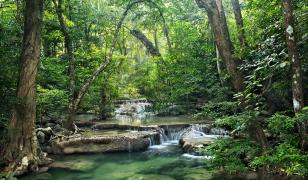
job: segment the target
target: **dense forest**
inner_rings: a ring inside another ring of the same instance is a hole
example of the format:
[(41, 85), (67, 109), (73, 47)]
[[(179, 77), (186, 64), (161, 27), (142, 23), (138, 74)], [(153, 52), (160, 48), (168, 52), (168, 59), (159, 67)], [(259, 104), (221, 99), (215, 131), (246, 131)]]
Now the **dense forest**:
[[(50, 154), (64, 157), (69, 154), (107, 153), (106, 158), (120, 151), (146, 151), (159, 138), (182, 141), (185, 152), (185, 134), (194, 133), (197, 123), (202, 138), (209, 134), (202, 130), (205, 126), (225, 132), (224, 136), (218, 137), (210, 143), (201, 141), (193, 145), (191, 154), (209, 158), (202, 158), (201, 164), (206, 164), (201, 171), (214, 173), (221, 172), (230, 175), (240, 175), (252, 172), (260, 172), (286, 178), (305, 179), (308, 175), (308, 106), (308, 52), (308, 2), (304, 0), (88, 0), (0, 0), (0, 166), (0, 179), (26, 178), (29, 173), (37, 174), (42, 171), (53, 174), (48, 169), (49, 165), (58, 162)], [(149, 117), (137, 118), (132, 115), (146, 112), (153, 118), (185, 117), (185, 132), (181, 128), (181, 137), (169, 136), (177, 131), (179, 124), (171, 131), (172, 123), (167, 120), (148, 126), (144, 124)], [(138, 119), (139, 126), (124, 124), (143, 134), (139, 136), (125, 129), (124, 135), (106, 135), (107, 129), (123, 130), (123, 121), (117, 119), (117, 115), (124, 114), (134, 122)], [(119, 113), (119, 107), (124, 107), (124, 103), (130, 105), (144, 103), (147, 107), (140, 110), (134, 106), (129, 112)], [(212, 179), (203, 175), (196, 178), (182, 176), (186, 169), (182, 169), (170, 179)], [(127, 147), (103, 150), (119, 141), (119, 136), (129, 143)], [(92, 114), (95, 118), (86, 120), (77, 118), (84, 114)], [(158, 171), (150, 179), (166, 179), (167, 175), (157, 176), (162, 172)], [(141, 179), (127, 174), (123, 179)], [(103, 135), (90, 134), (100, 129)], [(140, 143), (146, 143), (144, 148), (139, 147)], [(257, 179), (266, 179), (264, 175)], [(49, 179), (60, 179), (53, 176)], [(106, 179), (120, 179), (115, 177)], [(159, 134), (152, 137), (153, 133)]]

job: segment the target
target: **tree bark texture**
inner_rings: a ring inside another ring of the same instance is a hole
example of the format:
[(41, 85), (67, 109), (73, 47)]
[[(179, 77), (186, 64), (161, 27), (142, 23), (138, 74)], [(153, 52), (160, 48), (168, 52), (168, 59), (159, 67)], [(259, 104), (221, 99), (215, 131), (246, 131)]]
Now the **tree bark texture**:
[(243, 90), (244, 86), (243, 80), (241, 75), (239, 71), (237, 70), (236, 66), (235, 59), (233, 56), (233, 46), (230, 37), (224, 12), (224, 11), (221, 0), (195, 0), (198, 6), (201, 8), (205, 9), (207, 13), (209, 21), (213, 30), (214, 35), (215, 39), (220, 55), (223, 60), (226, 67), (227, 71), (231, 78), (232, 85), (236, 92), (240, 92)]
[[(220, 56), (224, 62), (227, 71), (231, 78), (232, 85), (236, 92), (241, 92), (244, 88), (244, 83), (242, 77), (240, 73), (236, 67), (235, 59), (233, 56), (233, 45), (230, 39), (227, 23), (222, 2), (221, 0), (195, 0), (199, 8), (202, 8), (206, 10), (208, 17), (210, 23), (213, 31), (216, 43)], [(264, 150), (269, 146), (265, 135), (258, 119), (256, 119), (248, 125), (248, 133), (250, 137), (261, 145)], [(245, 105), (242, 105), (242, 109), (245, 110)]]
[(72, 130), (76, 127), (73, 124), (75, 116), (76, 110), (74, 109), (75, 105), (75, 60), (72, 39), (70, 35), (64, 19), (62, 5), (62, 0), (58, 0), (58, 2), (55, 1), (57, 0), (53, 0), (53, 2), (56, 7), (56, 11), (60, 25), (60, 29), (64, 37), (64, 42), (67, 53), (66, 53), (69, 64), (69, 100), (68, 115), (66, 120), (64, 123), (64, 127), (67, 129)]
[(241, 10), (239, 2), (239, 0), (231, 0), (232, 5), (234, 13), (237, 26), (238, 30), (238, 37), (240, 44), (242, 48), (248, 45), (246, 43), (246, 38), (245, 33), (243, 21)]
[(36, 80), (40, 59), (41, 27), (43, 4), (43, 0), (26, 0), (24, 27), (23, 46), (20, 58), (21, 64), (17, 89), (17, 95), (18, 101), (13, 111), (8, 131), (8, 143), (4, 158), (8, 164), (8, 170), (15, 171), (16, 176), (30, 171), (34, 171), (38, 170), (39, 160), (39, 155), (37, 139), (35, 131), (36, 111)]
[[(288, 50), (288, 56), (291, 63), (292, 87), (293, 101), (293, 105), (294, 111), (296, 114), (300, 112), (304, 106), (304, 98), (302, 81), (301, 60), (300, 60), (298, 51), (295, 33), (295, 27), (293, 11), (292, 4), (292, 0), (283, 0), (283, 6), (285, 21), (286, 34), (286, 38)], [(301, 145), (302, 149), (306, 149), (307, 147), (307, 121), (305, 122), (298, 122), (298, 129), (300, 134), (301, 140)]]
[(139, 30), (133, 29), (135, 30), (130, 30), (130, 33), (142, 43), (147, 49), (149, 53), (153, 56), (161, 56), (160, 52), (159, 51), (147, 37)]

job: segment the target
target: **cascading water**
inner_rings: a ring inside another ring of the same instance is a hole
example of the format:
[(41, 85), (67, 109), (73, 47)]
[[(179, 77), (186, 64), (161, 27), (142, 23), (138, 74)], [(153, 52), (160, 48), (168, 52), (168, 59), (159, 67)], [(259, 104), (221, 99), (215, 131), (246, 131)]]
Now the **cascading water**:
[(154, 113), (149, 111), (147, 111), (151, 108), (152, 104), (150, 103), (145, 99), (133, 99), (129, 100), (122, 100), (117, 102), (118, 104), (118, 106), (115, 111), (115, 118), (121, 121), (129, 120), (138, 120), (145, 119), (146, 117), (154, 115)]
[(211, 128), (211, 126), (207, 124), (193, 124), (189, 126), (183, 125), (178, 125), (174, 126), (172, 125), (163, 125), (158, 127), (159, 135), (159, 140), (154, 140), (152, 137), (150, 140), (150, 145), (152, 146), (173, 144), (178, 144), (180, 139), (184, 136), (187, 138), (195, 139), (202, 138), (207, 138), (205, 137), (214, 138), (223, 137), (228, 135), (228, 132), (223, 129), (219, 128)]

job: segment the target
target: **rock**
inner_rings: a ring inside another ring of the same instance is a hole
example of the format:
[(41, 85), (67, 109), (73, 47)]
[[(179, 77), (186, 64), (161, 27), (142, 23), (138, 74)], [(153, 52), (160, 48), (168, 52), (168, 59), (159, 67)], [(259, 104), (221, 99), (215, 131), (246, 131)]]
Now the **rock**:
[(60, 124), (56, 124), (53, 128), (54, 132), (61, 132), (62, 130), (62, 126)]
[(48, 171), (49, 169), (50, 168), (46, 166), (44, 167), (40, 167), (38, 171), (38, 173), (44, 173)]
[(38, 131), (37, 134), (37, 138), (40, 144), (44, 144), (45, 142), (45, 135), (42, 131)]
[(80, 128), (89, 128), (93, 126), (94, 124), (95, 126), (95, 122), (93, 121), (78, 121), (80, 122), (75, 122), (76, 126)]
[(46, 124), (46, 127), (53, 127), (57, 124), (53, 123), (50, 122)]
[(139, 132), (141, 133), (126, 134), (122, 135), (110, 136), (95, 136), (89, 137), (81, 135), (80, 137), (71, 137), (67, 139), (56, 139), (51, 142), (50, 147), (46, 148), (47, 152), (55, 154), (64, 154), (87, 153), (96, 153), (109, 152), (142, 151), (148, 148), (150, 144), (150, 140), (152, 136), (159, 133), (157, 132)]
[(190, 129), (189, 131), (185, 132), (180, 140), (180, 144), (185, 152), (190, 153), (196, 154), (200, 148), (202, 148), (212, 143), (217, 139), (218, 135), (207, 135), (202, 132), (194, 130), (195, 129)]

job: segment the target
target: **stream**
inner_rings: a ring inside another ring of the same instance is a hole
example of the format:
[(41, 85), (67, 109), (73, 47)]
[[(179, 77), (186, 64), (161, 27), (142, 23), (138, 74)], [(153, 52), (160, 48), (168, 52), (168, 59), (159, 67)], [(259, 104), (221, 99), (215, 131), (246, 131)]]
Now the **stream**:
[[(150, 116), (144, 115), (145, 107), (139, 107), (131, 108), (131, 105), (135, 106), (139, 106), (140, 102), (124, 102), (130, 104), (121, 105), (117, 110), (116, 118), (103, 122), (106, 123), (111, 123), (135, 125), (162, 125), (160, 129), (160, 135), (159, 140), (150, 138), (149, 137), (150, 145), (145, 151), (137, 152), (121, 152), (105, 153), (83, 154), (61, 155), (50, 155), (55, 161), (47, 172), (31, 174), (19, 178), (25, 180), (73, 180), (89, 179), (92, 180), (169, 180), (202, 180), (211, 179), (215, 180), (226, 179), (243, 179), (243, 178), (226, 175), (220, 175), (208, 169), (206, 161), (209, 157), (200, 156), (184, 153), (179, 143), (180, 138), (185, 131), (183, 128), (172, 128), (167, 126), (178, 124), (190, 124), (191, 131), (190, 138), (199, 137), (210, 138), (214, 138), (218, 135), (225, 135), (222, 130), (204, 131), (202, 126), (192, 123), (191, 119), (185, 116), (169, 117), (159, 117), (151, 115)], [(93, 132), (88, 136), (99, 135), (115, 136), (135, 133), (135, 130), (104, 130)], [(88, 114), (89, 115), (80, 115), (75, 119), (78, 121), (88, 121), (96, 117)], [(141, 106), (148, 105), (147, 103), (141, 102)]]
[[(47, 172), (38, 174), (31, 174), (20, 179), (29, 180), (40, 180), (44, 179), (57, 180), (85, 179), (102, 180), (150, 180), (193, 179), (197, 180), (208, 179), (240, 179), (238, 178), (224, 176), (214, 175), (212, 171), (207, 170), (206, 163), (207, 157), (200, 156), (196, 156), (183, 152), (181, 147), (179, 145), (180, 132), (173, 130), (163, 137), (161, 137), (162, 142), (157, 145), (152, 144), (145, 152), (126, 152), (110, 153), (88, 154), (83, 155), (79, 154), (69, 155), (56, 155), (50, 156), (56, 161)], [(151, 119), (155, 122), (159, 121), (163, 119), (172, 121), (171, 123), (175, 121), (184, 121), (185, 117), (169, 117), (165, 118)], [(151, 121), (149, 118), (147, 122)]]

